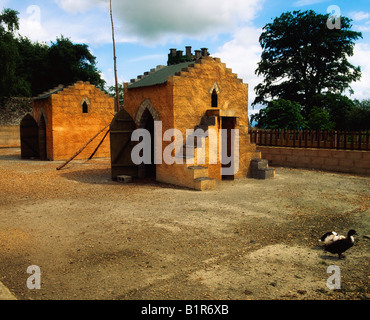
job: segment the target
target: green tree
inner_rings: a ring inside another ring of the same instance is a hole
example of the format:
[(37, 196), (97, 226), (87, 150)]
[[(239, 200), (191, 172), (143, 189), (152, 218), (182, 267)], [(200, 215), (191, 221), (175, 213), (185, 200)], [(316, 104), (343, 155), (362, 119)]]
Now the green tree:
[(330, 130), (334, 129), (335, 125), (330, 119), (330, 115), (328, 111), (320, 107), (314, 106), (311, 110), (311, 111), (308, 117), (307, 123), (307, 127), (312, 130)]
[[(120, 106), (123, 106), (124, 104), (124, 89), (122, 84), (118, 84), (119, 102)], [(116, 87), (114, 86), (109, 86), (107, 93), (112, 97), (116, 97)]]
[(356, 99), (354, 101), (354, 105), (349, 114), (348, 119), (348, 124), (349, 122), (348, 129), (351, 130), (370, 130), (370, 99), (368, 99), (360, 101)]
[(5, 8), (7, 9), (3, 9), (2, 13), (0, 15), (0, 29), (7, 30), (7, 32), (13, 33), (15, 31), (19, 29), (19, 20), (18, 16), (19, 12), (11, 9), (9, 8)]
[(29, 94), (26, 94), (26, 96), (35, 96), (40, 93), (49, 89), (50, 89), (49, 79), (50, 79), (48, 60), (48, 53), (49, 47), (45, 44), (35, 43), (31, 42), (29, 38), (23, 37), (18, 37), (18, 51), (21, 58), (17, 64), (17, 75), (23, 78), (28, 85), (29, 89)]
[(105, 82), (102, 78), (96, 66), (96, 57), (93, 56), (86, 44), (74, 44), (69, 39), (62, 36), (55, 41), (50, 47), (45, 44), (35, 43), (31, 42), (28, 38), (20, 36), (17, 37), (13, 34), (18, 30), (19, 26), (18, 12), (11, 9), (4, 9), (0, 15), (0, 97), (21, 96), (34, 96), (60, 84), (70, 84), (80, 80), (89, 82), (104, 90)]
[(300, 105), (296, 102), (291, 101), (282, 99), (277, 99), (279, 100), (269, 102), (268, 107), (261, 109), (258, 113), (251, 116), (251, 121), (257, 121), (257, 127), (264, 129), (289, 129), (291, 130), (304, 128), (306, 125), (305, 119), (302, 115), (302, 109)]
[(18, 12), (10, 9), (4, 9), (0, 15), (0, 91), (0, 97), (7, 97), (13, 95), (19, 95), (27, 94), (29, 91), (23, 79), (17, 77), (16, 71), (16, 67), (20, 57), (16, 40), (14, 37), (13, 32), (17, 30), (19, 26), (19, 22), (17, 16)]
[(87, 45), (85, 44), (73, 44), (70, 39), (61, 36), (60, 38), (57, 38), (56, 42), (51, 45), (48, 52), (48, 57), (50, 81), (50, 87), (59, 85), (60, 84), (70, 84), (80, 80), (81, 81), (88, 81), (103, 90), (104, 88), (105, 82), (101, 77), (96, 65), (96, 57), (91, 54)]
[(313, 97), (321, 94), (332, 93), (340, 94), (345, 90), (350, 88), (349, 84), (353, 81), (359, 80), (361, 76), (361, 69), (349, 63), (347, 58), (353, 55), (354, 41), (360, 38), (363, 34), (351, 30), (351, 20), (346, 17), (341, 17), (341, 30), (335, 29), (331, 30), (327, 28), (327, 22), (329, 15), (318, 14), (310, 10), (305, 12), (297, 11), (284, 13), (265, 26), (259, 40), (263, 50), (256, 74), (264, 77), (264, 81), (255, 87), (256, 95), (253, 105), (260, 104), (266, 104), (270, 101), (280, 98), (297, 102), (303, 107), (304, 117), (308, 115), (315, 104)]
[(313, 97), (313, 101), (315, 105), (320, 106), (327, 111), (330, 115), (330, 119), (335, 125), (335, 129), (340, 130), (349, 130), (349, 124), (348, 122), (350, 113), (354, 106), (353, 101), (348, 97), (341, 94), (327, 93), (328, 94), (317, 95)]

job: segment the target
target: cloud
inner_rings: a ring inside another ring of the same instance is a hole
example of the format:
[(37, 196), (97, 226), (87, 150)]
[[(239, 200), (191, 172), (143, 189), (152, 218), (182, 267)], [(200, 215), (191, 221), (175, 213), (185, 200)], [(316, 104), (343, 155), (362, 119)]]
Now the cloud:
[[(218, 57), (232, 69), (234, 73), (237, 73), (239, 78), (243, 79), (244, 83), (247, 83), (249, 87), (249, 114), (257, 113), (262, 106), (257, 104), (252, 110), (251, 104), (254, 100), (256, 95), (254, 89), (257, 85), (263, 81), (263, 77), (259, 77), (254, 73), (261, 58), (262, 49), (259, 44), (259, 37), (262, 32), (262, 29), (249, 26), (240, 29), (233, 34), (233, 39), (222, 46), (212, 55)], [(350, 84), (355, 93), (349, 98), (353, 99), (355, 98), (361, 100), (366, 99), (370, 99), (370, 70), (370, 66), (367, 59), (370, 55), (370, 44), (360, 43), (355, 45), (353, 56), (349, 58), (350, 63), (356, 66), (361, 66), (362, 76), (360, 81)]]
[[(69, 38), (76, 43), (88, 43), (92, 45), (111, 43), (112, 39), (111, 32), (111, 27), (109, 13), (103, 8), (102, 3), (98, 0), (75, 0), (76, 4), (75, 10), (68, 6), (71, 4), (70, 0), (56, 0), (63, 10), (55, 10), (55, 7), (30, 5), (26, 10), (21, 12), (20, 17), (20, 25), (19, 34), (28, 37), (33, 41), (46, 42), (55, 41), (56, 38), (62, 35)], [(125, 37), (121, 35), (116, 37), (117, 42), (134, 42), (138, 40), (133, 37)], [(81, 12), (82, 6), (85, 2), (91, 4), (83, 10), (90, 10), (87, 14)]]
[[(116, 42), (140, 42), (146, 45), (164, 44), (172, 41), (179, 42), (184, 38), (200, 39), (217, 36), (222, 33), (229, 33), (242, 26), (251, 22), (261, 9), (265, 0), (252, 0), (248, 1), (242, 0), (186, 0), (182, 1), (164, 0), (149, 1), (145, 0), (122, 0), (113, 2), (113, 12), (115, 27)], [(101, 43), (111, 43), (111, 30), (108, 0), (54, 0), (54, 10), (51, 6), (43, 7), (38, 21), (31, 21), (30, 14), (23, 14), (21, 21), (21, 34), (28, 36), (33, 40), (44, 41), (53, 40), (62, 33), (76, 42)], [(55, 10), (55, 5), (59, 7), (63, 10)]]
[(368, 62), (370, 54), (370, 45), (363, 43), (359, 43), (355, 45), (354, 51), (354, 55), (348, 59), (350, 63), (356, 66), (360, 66), (361, 68), (362, 76), (359, 82), (354, 82), (350, 85), (354, 91), (354, 95), (350, 98), (356, 98), (360, 100), (366, 99), (370, 99), (370, 85), (369, 87), (370, 79), (370, 66)]
[[(233, 35), (233, 39), (226, 43), (215, 52), (212, 56), (218, 57), (232, 69), (234, 73), (237, 73), (239, 78), (243, 79), (244, 83), (247, 83), (249, 88), (249, 107), (255, 98), (254, 87), (258, 85), (263, 79), (262, 77), (258, 77), (255, 73), (258, 62), (260, 61), (262, 50), (259, 43), (259, 37), (262, 33), (262, 29), (250, 26), (246, 26), (236, 31)], [(256, 106), (256, 110), (260, 107)]]
[[(123, 0), (118, 2), (114, 3), (113, 11), (115, 18), (120, 22), (120, 32), (124, 32), (128, 34), (137, 36), (144, 41), (151, 43), (185, 36), (195, 38), (233, 31), (241, 23), (252, 21), (257, 12), (262, 9), (262, 4), (265, 0), (230, 0), (226, 1), (222, 0), (186, 0), (182, 1), (164, 0), (149, 1), (145, 0)], [(100, 0), (106, 3), (108, 0)]]
[(41, 11), (42, 13), (40, 6), (32, 5), (27, 7), (25, 15), (21, 15), (19, 21), (19, 34), (20, 34), (29, 38), (33, 41), (44, 41), (50, 37), (49, 32), (42, 26), (41, 19)]
[(349, 13), (349, 17), (353, 19), (355, 21), (360, 21), (366, 19), (370, 17), (370, 14), (366, 12), (360, 11), (356, 11), (358, 12), (351, 12)]
[(370, 26), (362, 26), (360, 25), (356, 26), (355, 24), (354, 28), (358, 31), (363, 32), (369, 32), (370, 30)]
[(95, 6), (103, 4), (98, 0), (54, 0), (55, 3), (62, 9), (67, 12), (72, 14), (83, 13), (94, 8)]

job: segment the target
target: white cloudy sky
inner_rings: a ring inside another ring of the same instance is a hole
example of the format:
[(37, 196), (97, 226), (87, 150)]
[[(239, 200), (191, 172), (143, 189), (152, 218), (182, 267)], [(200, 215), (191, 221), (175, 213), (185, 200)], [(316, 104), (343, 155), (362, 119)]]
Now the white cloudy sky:
[[(370, 51), (370, 0), (347, 1), (343, 0), (184, 0), (180, 1), (168, 0), (113, 0), (113, 9), (116, 31), (118, 71), (120, 81), (127, 81), (160, 64), (166, 64), (169, 47), (184, 50), (186, 45), (191, 45), (194, 50), (203, 47), (208, 47), (211, 55), (219, 57), (249, 85), (250, 103), (255, 98), (253, 89), (260, 81), (254, 73), (261, 54), (258, 38), (264, 25), (280, 14), (287, 11), (312, 9), (320, 13), (325, 13), (331, 4), (339, 7), (342, 15), (353, 18), (353, 29), (363, 33), (363, 38), (358, 41), (355, 48), (355, 55), (349, 59), (353, 64), (361, 66), (363, 75), (361, 81), (351, 85), (355, 92), (352, 98), (365, 99), (370, 97), (370, 65), (369, 61)], [(20, 33), (36, 41), (49, 43), (62, 34), (77, 43), (86, 43), (97, 58), (99, 68), (108, 84), (113, 84), (113, 64), (110, 21), (108, 0), (0, 0), (0, 8), (9, 7), (20, 12), (21, 24)]]

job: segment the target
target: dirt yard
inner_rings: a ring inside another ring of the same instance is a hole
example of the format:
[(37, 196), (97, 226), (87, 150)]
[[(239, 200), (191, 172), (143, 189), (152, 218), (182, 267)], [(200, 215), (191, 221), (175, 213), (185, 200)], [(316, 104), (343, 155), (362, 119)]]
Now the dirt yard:
[[(278, 299), (370, 299), (369, 241), (370, 227), (370, 177), (281, 168), (276, 168), (276, 179), (263, 181), (250, 179), (219, 182), (215, 191), (200, 192), (182, 189), (150, 181), (144, 181), (123, 185), (110, 180), (110, 160), (74, 161), (60, 171), (55, 170), (61, 162), (21, 161), (19, 149), (0, 149), (0, 281), (19, 299), (136, 299), (180, 300), (187, 299), (233, 300)], [(352, 228), (358, 232), (355, 246), (345, 253), (345, 260), (338, 260), (336, 255), (324, 252), (319, 246), (318, 238), (327, 231), (345, 233)], [(25, 284), (29, 275), (25, 272), (30, 264), (41, 268), (41, 290), (29, 290)], [(341, 273), (341, 290), (329, 290), (327, 286), (327, 268), (331, 265), (339, 266)]]

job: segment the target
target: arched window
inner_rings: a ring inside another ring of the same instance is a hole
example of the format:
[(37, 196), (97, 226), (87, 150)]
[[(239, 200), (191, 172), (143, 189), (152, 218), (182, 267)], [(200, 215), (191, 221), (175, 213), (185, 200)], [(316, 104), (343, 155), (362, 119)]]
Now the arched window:
[(215, 88), (212, 93), (212, 108), (218, 108), (218, 96)]
[(85, 100), (82, 105), (82, 112), (84, 113), (88, 113), (88, 106)]

